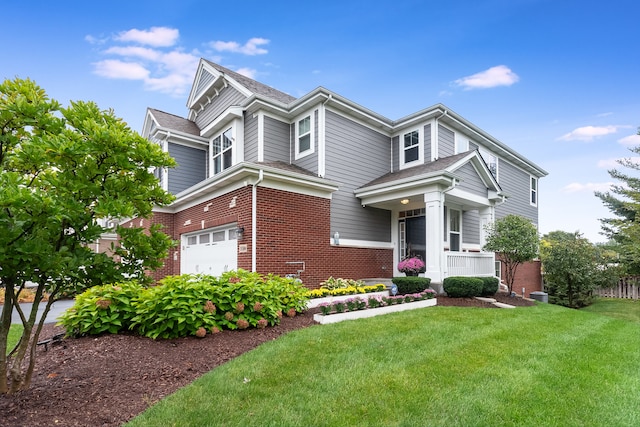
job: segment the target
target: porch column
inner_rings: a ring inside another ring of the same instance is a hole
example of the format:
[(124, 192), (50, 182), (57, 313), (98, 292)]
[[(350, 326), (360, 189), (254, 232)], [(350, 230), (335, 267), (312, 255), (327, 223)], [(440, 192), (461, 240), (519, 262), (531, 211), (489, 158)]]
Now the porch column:
[(425, 277), (430, 277), (432, 282), (441, 283), (443, 279), (443, 273), (446, 261), (444, 252), (443, 215), (444, 197), (443, 193), (439, 191), (432, 191), (424, 194), (425, 210), (426, 243), (425, 262)]
[(487, 234), (486, 227), (495, 221), (495, 206), (487, 206), (489, 207), (479, 208), (480, 238), (480, 243), (481, 249), (486, 244), (487, 238)]

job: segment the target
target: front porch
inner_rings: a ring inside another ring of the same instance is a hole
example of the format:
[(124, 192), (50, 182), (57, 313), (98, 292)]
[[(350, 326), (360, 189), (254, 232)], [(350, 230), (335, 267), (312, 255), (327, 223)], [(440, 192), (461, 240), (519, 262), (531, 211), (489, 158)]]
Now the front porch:
[(386, 175), (354, 192), (363, 205), (391, 211), (392, 240), (394, 244), (394, 277), (401, 274), (397, 269), (397, 262), (408, 257), (420, 257), (425, 263), (425, 271), (421, 275), (430, 278), (433, 285), (440, 284), (448, 276), (496, 276), (495, 253), (482, 251), (486, 238), (486, 227), (495, 220), (495, 206), (504, 202), (505, 197), (496, 181), (477, 151), (473, 151), (436, 160), (421, 167), (407, 169)]

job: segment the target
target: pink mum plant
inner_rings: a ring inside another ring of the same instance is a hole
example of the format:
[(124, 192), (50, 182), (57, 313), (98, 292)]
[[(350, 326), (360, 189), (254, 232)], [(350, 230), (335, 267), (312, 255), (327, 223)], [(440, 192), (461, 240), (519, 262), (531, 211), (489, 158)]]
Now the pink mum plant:
[(408, 258), (401, 261), (398, 265), (398, 269), (400, 272), (407, 273), (409, 272), (418, 273), (422, 272), (426, 264), (419, 258), (414, 257), (412, 258)]

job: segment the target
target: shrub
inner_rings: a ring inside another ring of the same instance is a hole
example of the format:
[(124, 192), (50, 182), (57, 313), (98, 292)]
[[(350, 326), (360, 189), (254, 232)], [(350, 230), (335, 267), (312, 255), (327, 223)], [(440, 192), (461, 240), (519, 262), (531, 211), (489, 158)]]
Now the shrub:
[(481, 279), (472, 277), (467, 277), (451, 276), (453, 277), (448, 277), (443, 280), (443, 288), (449, 297), (457, 298), (462, 297), (472, 297), (481, 295), (483, 288), (483, 282)]
[(224, 328), (230, 329), (261, 328), (279, 323), (283, 312), (295, 317), (296, 312), (304, 310), (307, 302), (306, 289), (294, 280), (273, 275), (264, 276), (240, 270), (225, 273), (219, 278), (203, 275), (170, 276), (160, 281), (158, 286), (146, 289), (134, 283), (102, 286), (89, 289), (77, 297), (74, 307), (63, 316), (61, 323), (71, 335), (97, 334), (104, 332), (115, 333), (130, 329), (139, 334), (153, 338), (172, 338), (191, 335), (200, 336), (208, 331), (215, 334)]
[(137, 299), (144, 288), (136, 282), (126, 282), (117, 284), (92, 287), (76, 297), (74, 305), (61, 316), (59, 324), (65, 327), (67, 336), (75, 336), (94, 335), (104, 333), (116, 333), (128, 330), (136, 313), (135, 306)]
[(321, 283), (321, 289), (326, 289), (330, 290), (337, 289), (352, 287), (364, 287), (364, 281), (354, 280), (352, 279), (334, 278), (330, 276), (327, 280)]
[(482, 280), (483, 284), (480, 296), (487, 297), (494, 295), (498, 292), (499, 286), (499, 279), (495, 277), (479, 277), (480, 280)]
[(393, 277), (392, 282), (397, 286), (398, 290), (398, 295), (413, 294), (422, 292), (428, 288), (430, 284), (431, 279), (422, 277), (412, 276), (408, 276), (406, 277)]

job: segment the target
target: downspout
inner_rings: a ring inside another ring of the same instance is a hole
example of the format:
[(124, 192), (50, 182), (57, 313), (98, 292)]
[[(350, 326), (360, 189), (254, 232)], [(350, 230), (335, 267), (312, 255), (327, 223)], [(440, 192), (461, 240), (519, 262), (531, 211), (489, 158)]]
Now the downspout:
[(435, 143), (435, 150), (431, 150), (431, 155), (433, 160), (435, 160), (439, 158), (439, 136), (438, 121), (447, 114), (448, 110), (446, 108), (443, 113), (440, 116), (436, 117), (434, 122), (435, 128), (435, 137), (433, 142), (432, 140), (432, 144)]
[(252, 248), (251, 253), (252, 261), (252, 272), (256, 272), (257, 268), (257, 245), (256, 241), (257, 237), (257, 186), (262, 182), (264, 178), (264, 174), (263, 169), (259, 169), (259, 175), (258, 179), (252, 186)]
[[(164, 191), (168, 191), (168, 168), (164, 167), (166, 168), (163, 168), (163, 178), (162, 187)], [(168, 145), (168, 141), (171, 135), (171, 131), (167, 131), (166, 137), (164, 141), (163, 146), (162, 148), (165, 153), (169, 154)]]
[(332, 94), (329, 94), (327, 98), (321, 105), (321, 110), (319, 114), (319, 121), (322, 122), (318, 124), (319, 137), (318, 146), (318, 175), (321, 177), (325, 177), (326, 173), (326, 105), (332, 98)]

